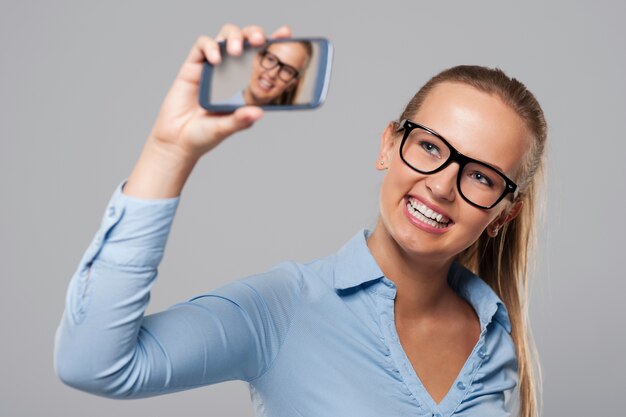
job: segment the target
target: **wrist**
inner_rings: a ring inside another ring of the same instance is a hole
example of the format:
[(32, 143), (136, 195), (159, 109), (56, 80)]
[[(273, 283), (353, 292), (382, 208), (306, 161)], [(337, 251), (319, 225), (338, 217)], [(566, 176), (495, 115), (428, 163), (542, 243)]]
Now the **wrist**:
[(177, 143), (173, 143), (162, 139), (152, 133), (151, 133), (145, 144), (145, 148), (148, 149), (161, 158), (178, 166), (195, 165), (202, 155), (202, 153), (194, 151)]
[(200, 157), (187, 152), (174, 145), (166, 144), (152, 137), (149, 137), (135, 166), (124, 188), (124, 194), (140, 198), (154, 199), (175, 197), (179, 196), (186, 181)]

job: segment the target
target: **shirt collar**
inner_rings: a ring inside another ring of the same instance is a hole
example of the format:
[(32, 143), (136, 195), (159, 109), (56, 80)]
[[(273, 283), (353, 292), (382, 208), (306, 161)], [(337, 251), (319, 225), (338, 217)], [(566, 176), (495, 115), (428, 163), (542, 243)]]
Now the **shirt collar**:
[[(448, 279), (454, 289), (472, 305), (480, 320), (482, 328), (486, 327), (493, 319), (497, 321), (510, 333), (511, 325), (505, 305), (487, 283), (460, 264), (454, 263), (450, 269)], [(364, 229), (359, 232), (342, 247), (337, 254), (337, 260), (334, 277), (334, 286), (336, 290), (345, 290), (375, 280), (385, 277), (368, 248), (366, 240), (372, 232)]]
[(486, 327), (493, 319), (500, 323), (506, 330), (509, 334), (511, 331), (511, 326), (507, 310), (503, 302), (486, 282), (466, 268), (455, 262), (450, 269), (448, 279), (451, 285), (456, 291), (460, 295), (470, 303), (476, 312), (481, 322), (481, 328)]
[(336, 290), (343, 290), (355, 287), (370, 281), (382, 278), (384, 275), (369, 250), (366, 240), (370, 234), (369, 230), (364, 229), (360, 231), (341, 248), (337, 254), (337, 261), (334, 278), (334, 285)]

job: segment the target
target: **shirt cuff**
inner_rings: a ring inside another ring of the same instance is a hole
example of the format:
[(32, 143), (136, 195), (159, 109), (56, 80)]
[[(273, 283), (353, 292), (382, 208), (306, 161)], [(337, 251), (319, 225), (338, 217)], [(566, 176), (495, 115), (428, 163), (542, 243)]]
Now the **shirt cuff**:
[(143, 199), (126, 195), (122, 191), (127, 179), (118, 185), (106, 208), (100, 227), (84, 255), (80, 265), (85, 270), (89, 268), (94, 261), (101, 260), (110, 264), (124, 266), (156, 268), (162, 259), (165, 246), (180, 197), (157, 199)]

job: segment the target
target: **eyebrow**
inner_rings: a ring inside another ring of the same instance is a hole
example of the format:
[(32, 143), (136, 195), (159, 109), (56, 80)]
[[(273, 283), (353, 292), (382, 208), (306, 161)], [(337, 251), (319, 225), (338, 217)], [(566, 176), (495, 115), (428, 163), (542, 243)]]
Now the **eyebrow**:
[(478, 161), (489, 166), (493, 168), (495, 168), (503, 174), (507, 175), (506, 174), (506, 171), (502, 169), (502, 168), (495, 164), (490, 162), (487, 162), (481, 159), (474, 158), (465, 154), (462, 154), (468, 157)]
[(294, 66), (285, 62), (282, 60), (275, 54), (268, 50), (265, 53), (271, 55), (279, 62), (282, 67), (287, 67), (293, 70), (298, 73), (299, 73), (299, 70)]
[[(484, 161), (485, 160), (478, 159), (461, 152), (457, 150), (457, 152), (458, 152), (467, 157), (475, 160), (489, 166), (497, 169), (501, 173), (505, 175), (507, 175), (505, 170), (504, 170), (496, 164)], [(420, 126), (429, 127), (427, 128), (438, 135), (453, 146), (449, 139), (450, 138), (445, 137), (430, 127), (418, 122), (413, 122), (422, 125)], [(456, 150), (456, 147), (453, 148)]]
[[(475, 158), (464, 153), (461, 154), (470, 158), (480, 162), (493, 168), (497, 169), (501, 173), (506, 175), (506, 171), (497, 165), (493, 163), (485, 161), (481, 159)], [(448, 140), (449, 141), (450, 140), (446, 138), (446, 140)]]

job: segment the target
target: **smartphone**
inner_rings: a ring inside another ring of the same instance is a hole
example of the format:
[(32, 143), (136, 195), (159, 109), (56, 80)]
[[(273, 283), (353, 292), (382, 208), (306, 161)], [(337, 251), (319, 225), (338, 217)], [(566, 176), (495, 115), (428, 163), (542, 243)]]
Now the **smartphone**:
[(242, 54), (236, 57), (227, 55), (225, 41), (219, 44), (222, 56), (222, 62), (216, 66), (205, 61), (203, 68), (199, 94), (199, 101), (202, 107), (212, 112), (230, 112), (244, 105), (256, 105), (268, 110), (293, 110), (312, 109), (318, 107), (324, 102), (328, 89), (332, 63), (332, 45), (326, 38), (291, 38), (268, 40), (262, 47), (252, 47), (245, 41)]

